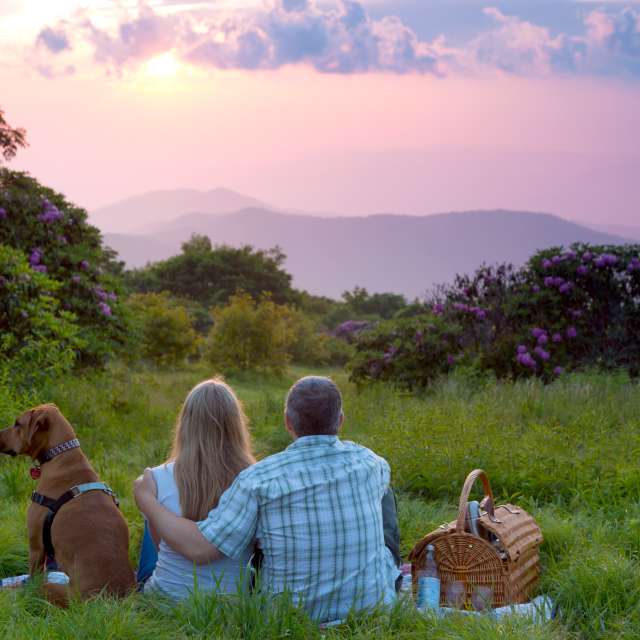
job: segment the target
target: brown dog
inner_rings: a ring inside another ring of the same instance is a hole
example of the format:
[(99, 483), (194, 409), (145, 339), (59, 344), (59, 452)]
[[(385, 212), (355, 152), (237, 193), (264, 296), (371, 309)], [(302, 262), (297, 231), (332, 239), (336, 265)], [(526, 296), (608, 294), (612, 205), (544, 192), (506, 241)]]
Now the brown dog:
[[(134, 589), (135, 581), (128, 557), (129, 536), (126, 521), (110, 496), (102, 491), (95, 490), (76, 496), (61, 507), (56, 514), (51, 527), (51, 538), (58, 567), (70, 577), (69, 587), (55, 584), (45, 584), (47, 599), (61, 606), (66, 605), (72, 593), (83, 599), (101, 592), (122, 597)], [(79, 447), (62, 451), (46, 462), (47, 452), (76, 439), (74, 430), (56, 406), (50, 404), (39, 406), (20, 415), (13, 426), (0, 431), (0, 453), (12, 455), (27, 455), (41, 465), (40, 475), (36, 489), (37, 493), (55, 500), (75, 486), (98, 481), (98, 477)], [(46, 558), (43, 536), (43, 526), (49, 511), (46, 507), (32, 501), (27, 512), (30, 575), (43, 572)]]

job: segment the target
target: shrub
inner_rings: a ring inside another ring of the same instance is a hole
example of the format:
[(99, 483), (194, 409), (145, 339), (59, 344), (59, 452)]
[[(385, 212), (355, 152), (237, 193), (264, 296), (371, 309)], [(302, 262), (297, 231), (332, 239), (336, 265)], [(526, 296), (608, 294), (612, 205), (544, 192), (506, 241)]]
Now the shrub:
[(237, 293), (230, 298), (228, 305), (213, 310), (214, 325), (209, 335), (205, 351), (205, 360), (224, 371), (247, 370), (269, 371), (278, 374), (282, 374), (290, 360), (289, 348), (292, 338), (292, 332), (288, 319), (290, 311), (285, 305), (278, 305), (266, 295), (257, 302), (248, 293)]
[(0, 169), (0, 242), (21, 251), (28, 262), (30, 274), (46, 274), (59, 285), (48, 289), (64, 310), (75, 314), (83, 342), (79, 355), (82, 362), (100, 363), (113, 351), (125, 343), (128, 331), (127, 320), (119, 302), (118, 280), (111, 274), (119, 270), (111, 251), (104, 248), (99, 230), (88, 224), (86, 211), (68, 202), (63, 195), (45, 187), (26, 174)]
[(353, 380), (386, 379), (406, 387), (423, 386), (440, 373), (445, 373), (461, 362), (503, 377), (539, 376), (549, 381), (570, 369), (577, 370), (594, 366), (609, 369), (623, 367), (633, 375), (640, 373), (640, 266), (640, 245), (592, 247), (577, 244), (567, 251), (557, 248), (539, 252), (520, 270), (508, 265), (481, 268), (471, 276), (458, 276), (452, 286), (440, 287), (428, 301), (429, 312), (407, 318), (396, 318), (356, 337), (357, 355), (352, 364)]
[(426, 315), (413, 318), (404, 318), (394, 321), (386, 321), (369, 330), (359, 334), (356, 341), (356, 352), (350, 364), (352, 379), (359, 383), (368, 380), (377, 380), (390, 381), (409, 388), (424, 386), (454, 366), (456, 358), (460, 358), (462, 330), (460, 326), (449, 323), (443, 318), (433, 315)]
[(186, 359), (198, 351), (199, 337), (192, 326), (192, 322), (186, 309), (175, 301), (166, 293), (156, 294), (134, 294), (127, 301), (132, 311), (135, 325), (140, 356), (158, 365), (173, 366), (184, 364)]
[(65, 372), (73, 365), (77, 351), (84, 347), (74, 315), (61, 309), (55, 296), (59, 285), (45, 274), (32, 270), (21, 252), (0, 244), (0, 355), (1, 359), (0, 374), (15, 387), (27, 387), (38, 383), (47, 377)]
[(297, 308), (287, 307), (286, 320), (290, 334), (290, 339), (286, 349), (293, 363), (315, 366), (328, 364), (331, 356), (327, 343), (329, 337), (320, 333), (318, 323)]

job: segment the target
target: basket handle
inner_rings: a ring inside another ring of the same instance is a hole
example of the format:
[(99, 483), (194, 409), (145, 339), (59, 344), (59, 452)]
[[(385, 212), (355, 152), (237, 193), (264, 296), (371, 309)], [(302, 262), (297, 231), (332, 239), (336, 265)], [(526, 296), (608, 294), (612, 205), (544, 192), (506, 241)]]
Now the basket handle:
[(456, 525), (456, 532), (461, 533), (465, 531), (465, 523), (467, 511), (467, 505), (470, 495), (471, 490), (477, 479), (481, 480), (485, 496), (481, 504), (482, 508), (484, 508), (492, 521), (495, 521), (494, 506), (494, 500), (492, 491), (489, 480), (483, 469), (474, 469), (467, 477), (463, 486), (460, 497), (458, 515)]

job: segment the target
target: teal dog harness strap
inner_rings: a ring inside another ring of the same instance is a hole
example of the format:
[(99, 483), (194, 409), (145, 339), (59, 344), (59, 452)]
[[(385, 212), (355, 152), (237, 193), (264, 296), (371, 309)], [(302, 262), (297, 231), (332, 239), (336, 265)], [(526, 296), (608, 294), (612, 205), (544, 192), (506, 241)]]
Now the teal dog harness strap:
[(64, 493), (56, 500), (50, 498), (36, 492), (32, 493), (31, 500), (37, 504), (45, 507), (49, 510), (46, 517), (43, 527), (43, 543), (46, 554), (52, 559), (55, 557), (54, 550), (51, 538), (51, 528), (55, 516), (61, 507), (71, 500), (85, 493), (93, 491), (102, 491), (111, 497), (116, 505), (120, 505), (114, 493), (109, 486), (102, 482), (90, 482), (77, 485)]

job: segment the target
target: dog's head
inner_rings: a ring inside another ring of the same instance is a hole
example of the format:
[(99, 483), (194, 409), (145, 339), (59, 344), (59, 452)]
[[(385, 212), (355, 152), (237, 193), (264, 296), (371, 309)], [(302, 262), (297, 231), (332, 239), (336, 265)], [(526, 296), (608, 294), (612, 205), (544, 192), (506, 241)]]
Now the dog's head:
[(27, 455), (35, 459), (42, 453), (56, 444), (63, 441), (74, 437), (73, 430), (60, 411), (54, 404), (46, 404), (35, 407), (23, 413), (17, 417), (13, 425), (0, 431), (0, 452), (11, 456), (22, 455)]

